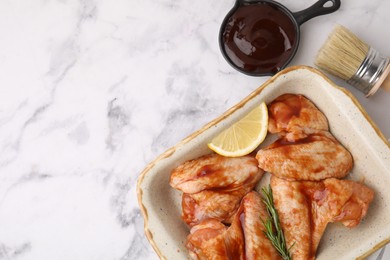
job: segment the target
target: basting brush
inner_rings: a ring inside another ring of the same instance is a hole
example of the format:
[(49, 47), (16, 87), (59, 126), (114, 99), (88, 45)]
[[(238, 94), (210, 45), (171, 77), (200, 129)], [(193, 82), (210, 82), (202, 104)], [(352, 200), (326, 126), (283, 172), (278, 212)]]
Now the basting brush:
[(360, 39), (348, 29), (340, 25), (336, 26), (318, 53), (315, 63), (318, 67), (344, 80), (348, 83), (364, 93), (368, 97), (376, 93), (380, 87), (390, 92), (390, 63), (389, 58), (384, 56)]

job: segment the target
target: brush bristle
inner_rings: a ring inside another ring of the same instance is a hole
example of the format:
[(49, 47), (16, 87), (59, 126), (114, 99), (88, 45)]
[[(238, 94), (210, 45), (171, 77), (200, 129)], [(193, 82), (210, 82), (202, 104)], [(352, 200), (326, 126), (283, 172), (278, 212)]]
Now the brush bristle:
[(316, 58), (315, 64), (320, 68), (328, 72), (345, 80), (352, 78), (364, 60), (369, 50), (369, 46), (350, 31), (341, 25), (337, 25), (332, 32), (323, 46), (320, 50)]

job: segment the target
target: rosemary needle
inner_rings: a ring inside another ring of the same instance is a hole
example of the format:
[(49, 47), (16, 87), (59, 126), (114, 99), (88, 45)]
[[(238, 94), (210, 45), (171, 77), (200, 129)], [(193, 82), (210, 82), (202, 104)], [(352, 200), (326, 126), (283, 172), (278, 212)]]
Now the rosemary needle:
[(271, 242), (282, 258), (284, 260), (291, 260), (292, 258), (290, 251), (291, 248), (294, 244), (291, 247), (287, 248), (285, 237), (280, 223), (279, 216), (274, 204), (272, 189), (269, 184), (268, 188), (264, 187), (262, 188), (262, 192), (264, 196), (263, 201), (266, 206), (266, 208), (268, 215), (267, 219), (264, 221), (262, 218), (261, 220), (265, 228), (263, 231), (266, 236)]

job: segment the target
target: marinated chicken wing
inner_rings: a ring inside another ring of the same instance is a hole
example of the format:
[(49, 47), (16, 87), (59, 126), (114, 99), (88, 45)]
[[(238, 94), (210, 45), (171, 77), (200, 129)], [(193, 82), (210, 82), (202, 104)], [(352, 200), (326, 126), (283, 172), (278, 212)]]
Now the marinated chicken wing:
[(222, 224), (217, 221), (212, 219), (206, 220), (191, 229), (191, 233), (188, 237), (186, 246), (190, 252), (190, 256), (194, 259), (243, 259), (250, 260), (261, 259), (270, 260), (274, 259), (276, 260), (281, 259), (269, 240), (265, 236), (263, 232), (263, 226), (261, 222), (261, 218), (265, 219), (267, 215), (264, 206), (258, 193), (254, 192), (250, 192), (243, 198), (239, 208), (230, 227), (226, 229)]
[(275, 177), (271, 177), (271, 185), (275, 206), (278, 212), (284, 234), (285, 235), (287, 248), (289, 248), (294, 245), (291, 249), (291, 252), (294, 260), (305, 259), (303, 260), (311, 259), (311, 234), (310, 201), (307, 201), (305, 196), (301, 190), (301, 182), (290, 182)]
[(278, 133), (282, 135), (286, 135), (287, 140), (292, 141), (296, 139), (305, 137), (308, 134), (312, 133), (313, 130), (327, 131), (329, 129), (327, 120), (324, 114), (309, 100), (302, 95), (288, 94), (284, 94), (275, 99), (272, 103), (268, 105), (269, 117), (268, 131), (272, 133)]
[(237, 226), (241, 226), (244, 237), (245, 245), (245, 259), (250, 260), (262, 259), (269, 260), (274, 259), (276, 260), (281, 258), (278, 253), (273, 246), (268, 238), (263, 234), (264, 227), (261, 221), (261, 219), (265, 220), (268, 216), (264, 205), (260, 196), (257, 192), (253, 191), (245, 196), (242, 200), (240, 207), (231, 226), (232, 227)]
[(251, 178), (243, 183), (240, 189), (229, 191), (225, 191), (224, 189), (214, 190), (206, 190), (193, 194), (188, 194), (184, 193), (182, 199), (182, 219), (190, 226), (195, 225), (201, 221), (210, 218), (215, 219), (227, 224), (231, 223), (235, 213), (239, 206), (240, 202), (244, 195), (251, 191), (255, 187), (261, 176), (260, 174), (256, 174)]
[(186, 246), (189, 252), (190, 258), (199, 260), (208, 259), (218, 260), (227, 259), (233, 259), (229, 257), (232, 256), (236, 256), (234, 259), (242, 259), (243, 244), (243, 240), (242, 236), (239, 231), (234, 235), (236, 235), (235, 239), (229, 239), (227, 242), (227, 227), (220, 222), (216, 220), (212, 219), (208, 219), (195, 226), (191, 229), (190, 234), (187, 238)]
[(172, 187), (187, 193), (193, 194), (205, 190), (215, 190), (222, 189), (226, 191), (236, 190), (240, 188), (242, 184), (258, 175), (261, 177), (262, 171), (258, 168), (256, 159), (251, 156), (246, 156), (234, 158), (230, 158), (215, 154), (210, 154), (184, 163), (173, 170), (170, 179), (170, 184)]
[(182, 218), (189, 226), (193, 226), (208, 218), (213, 218), (224, 223), (230, 224), (243, 196), (252, 190), (263, 175), (263, 171), (258, 168), (256, 158), (248, 156), (239, 158), (229, 158), (214, 154), (201, 157), (197, 159), (186, 162), (173, 170), (171, 177), (171, 185), (176, 188), (181, 189), (184, 193), (182, 199)]
[(231, 223), (233, 217), (239, 206), (239, 201), (242, 197), (233, 194), (227, 193), (220, 193), (209, 191), (204, 191), (194, 194), (188, 194), (184, 193), (182, 197), (182, 218), (185, 223), (190, 226), (194, 226), (202, 221), (210, 218), (226, 223)]
[(359, 224), (366, 214), (369, 206), (374, 196), (374, 192), (369, 188), (363, 184), (348, 180), (341, 180), (332, 178), (319, 182), (311, 182), (307, 181), (299, 182), (291, 182), (273, 176), (271, 179), (271, 186), (273, 190), (275, 205), (279, 214), (282, 227), (286, 236), (287, 246), (295, 245), (291, 249), (294, 259), (314, 259), (318, 245), (325, 230), (328, 223), (333, 222), (340, 222), (344, 225), (351, 228)]
[(290, 142), (284, 137), (282, 137), (274, 143), (267, 147), (258, 151), (256, 157), (259, 163), (260, 168), (273, 174), (278, 177), (293, 180), (305, 180), (316, 181), (328, 178), (341, 178), (347, 175), (353, 165), (353, 160), (351, 155), (328, 131), (321, 131), (307, 136), (307, 137)]

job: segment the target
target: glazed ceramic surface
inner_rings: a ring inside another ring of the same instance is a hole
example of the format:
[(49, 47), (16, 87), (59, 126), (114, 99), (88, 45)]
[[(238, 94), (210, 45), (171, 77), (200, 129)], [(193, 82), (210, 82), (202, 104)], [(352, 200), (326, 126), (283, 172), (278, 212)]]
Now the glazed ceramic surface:
[[(313, 68), (301, 66), (286, 69), (272, 78), (239, 103), (220, 116), (167, 151), (150, 163), (139, 177), (138, 188), (138, 199), (144, 216), (146, 236), (161, 259), (183, 259), (187, 257), (185, 243), (189, 230), (181, 219), (181, 192), (175, 190), (169, 186), (169, 178), (172, 169), (187, 160), (211, 153), (206, 144), (216, 135), (224, 129), (242, 117), (262, 101), (268, 103), (280, 95), (286, 93), (302, 94), (311, 100), (328, 118), (331, 133), (352, 153), (354, 160), (354, 168), (347, 178), (359, 181), (363, 180), (367, 185), (375, 190), (375, 198), (366, 217), (356, 229), (348, 229), (338, 224), (330, 224), (327, 229), (321, 241), (317, 254), (318, 259), (348, 259), (363, 258), (369, 255), (390, 240), (390, 193), (386, 192), (390, 184), (390, 150), (388, 142), (349, 92), (337, 86), (322, 74)], [(262, 146), (266, 145), (272, 137), (268, 136)]]

